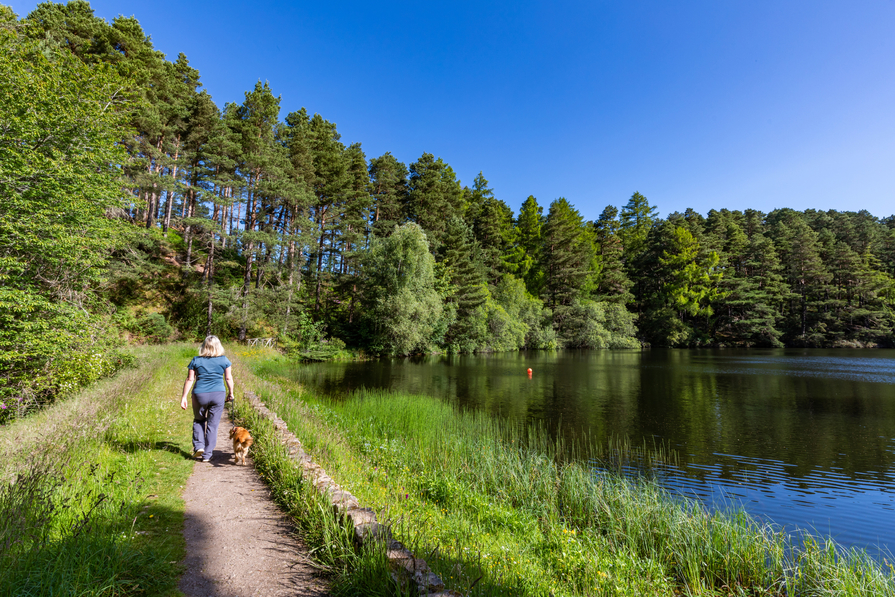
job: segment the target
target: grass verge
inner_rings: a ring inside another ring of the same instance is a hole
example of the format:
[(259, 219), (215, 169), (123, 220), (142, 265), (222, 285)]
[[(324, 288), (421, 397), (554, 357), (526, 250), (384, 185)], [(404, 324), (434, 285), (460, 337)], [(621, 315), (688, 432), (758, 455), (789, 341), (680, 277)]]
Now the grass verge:
[(90, 596), (135, 595), (179, 595), (176, 587), (184, 555), (182, 487), (192, 471), (190, 428), (191, 415), (178, 407), (185, 363), (196, 351), (191, 345), (133, 348), (136, 365), (34, 415), (0, 428), (0, 595), (67, 595)]
[(819, 543), (809, 538), (794, 546), (789, 537), (741, 512), (711, 513), (696, 503), (672, 498), (655, 483), (608, 473), (596, 475), (535, 429), (510, 429), (484, 415), (460, 412), (434, 398), (379, 392), (358, 392), (342, 402), (321, 398), (289, 380), (285, 370), (257, 351), (245, 355), (261, 379), (242, 373), (272, 410), (281, 416), (321, 466), (383, 519), (393, 520), (396, 537), (414, 548), (452, 588), (469, 595), (831, 595), (879, 596), (895, 594), (895, 571), (887, 562), (882, 566), (860, 551), (844, 551), (831, 542)]
[[(353, 541), (353, 532), (350, 526), (341, 524), (329, 504), (308, 481), (304, 479), (281, 442), (273, 424), (254, 411), (238, 392), (239, 397), (230, 407), (231, 420), (250, 429), (253, 436), (252, 457), (255, 468), (271, 489), (274, 499), (293, 521), (315, 562), (331, 579), (330, 593), (338, 597), (381, 597), (412, 594), (409, 587), (400, 587), (391, 576), (384, 545), (373, 543), (358, 549)], [(254, 385), (255, 380), (237, 361), (234, 362), (235, 376)]]

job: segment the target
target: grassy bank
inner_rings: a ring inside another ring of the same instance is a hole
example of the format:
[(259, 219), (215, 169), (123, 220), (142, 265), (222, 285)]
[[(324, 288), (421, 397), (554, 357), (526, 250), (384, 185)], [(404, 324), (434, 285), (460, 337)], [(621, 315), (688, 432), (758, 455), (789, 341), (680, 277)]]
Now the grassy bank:
[(184, 557), (182, 487), (193, 468), (189, 430), (191, 414), (181, 410), (178, 402), (187, 359), (195, 354), (194, 346), (135, 347), (136, 365), (30, 417), (0, 428), (0, 595), (174, 595), (181, 571), (179, 563)]
[(697, 504), (673, 499), (652, 482), (605, 474), (595, 478), (590, 469), (562, 456), (565, 449), (530, 429), (510, 429), (483, 415), (459, 412), (433, 398), (363, 391), (342, 402), (322, 399), (287, 379), (285, 367), (257, 352), (248, 359), (261, 379), (251, 383), (269, 406), (285, 420), (315, 458), (342, 485), (394, 526), (398, 538), (415, 548), (454, 589), (473, 595), (752, 595), (895, 595), (895, 570), (882, 567), (861, 552), (845, 552), (828, 543), (823, 547), (809, 540), (792, 546), (788, 537), (739, 513), (710, 513)]
[[(340, 597), (382, 597), (414, 594), (408, 588), (397, 585), (390, 575), (386, 555), (382, 545), (367, 545), (360, 550), (355, 547), (352, 530), (337, 520), (329, 503), (320, 496), (316, 488), (304, 479), (290, 458), (272, 423), (258, 414), (244, 400), (238, 399), (229, 407), (232, 421), (251, 429), (253, 436), (252, 457), (255, 468), (270, 487), (275, 500), (291, 518), (319, 568), (330, 576), (330, 594)], [(237, 370), (236, 374), (245, 379), (244, 371)]]

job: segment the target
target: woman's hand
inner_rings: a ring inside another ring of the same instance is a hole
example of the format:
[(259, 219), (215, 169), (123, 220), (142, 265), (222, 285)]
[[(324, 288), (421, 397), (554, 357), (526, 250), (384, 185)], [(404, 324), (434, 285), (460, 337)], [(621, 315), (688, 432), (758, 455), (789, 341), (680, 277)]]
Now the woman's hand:
[(185, 410), (186, 410), (188, 403), (187, 397), (185, 396), (183, 396), (181, 400), (181, 408)]

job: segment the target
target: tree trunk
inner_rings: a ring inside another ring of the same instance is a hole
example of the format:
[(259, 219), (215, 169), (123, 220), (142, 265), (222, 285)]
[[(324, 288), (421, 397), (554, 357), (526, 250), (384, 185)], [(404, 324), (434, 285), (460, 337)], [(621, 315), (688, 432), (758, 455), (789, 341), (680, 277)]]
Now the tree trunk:
[(207, 281), (208, 304), (207, 313), (207, 331), (206, 335), (212, 335), (212, 329), (213, 301), (212, 295), (214, 256), (214, 234), (212, 232), (209, 249), (209, 255), (207, 260), (204, 274)]
[(157, 183), (152, 183), (153, 191), (149, 195), (149, 199), (147, 204), (146, 221), (146, 229), (149, 229), (153, 227), (157, 210), (159, 193), (157, 191)]
[[(297, 262), (296, 255), (296, 244), (294, 238), (290, 238), (287, 251), (286, 266), (288, 270), (287, 284), (289, 289), (287, 297), (287, 301), (283, 332), (284, 337), (288, 332), (289, 317), (291, 313), (291, 302), (295, 292), (300, 291), (300, 285), (301, 277), (299, 276), (297, 286), (295, 283), (295, 271), (301, 267)], [(286, 224), (287, 229), (284, 229), (284, 233), (288, 233), (291, 236), (294, 232), (295, 212), (291, 211)]]
[[(186, 267), (191, 268), (191, 256), (193, 240), (192, 228), (189, 224), (185, 230), (185, 236), (187, 239)], [(187, 217), (192, 217), (195, 207), (195, 200), (194, 191), (190, 190), (189, 195), (189, 205), (187, 211)]]
[[(158, 210), (160, 194), (158, 191), (158, 184), (153, 182), (152, 187), (153, 189), (147, 211), (146, 228), (149, 229), (153, 227), (158, 215)], [(158, 156), (152, 161), (154, 165), (150, 166), (150, 170), (153, 175), (153, 181), (157, 180), (162, 169)], [(163, 143), (163, 137), (160, 137), (156, 146), (160, 156)]]
[(321, 214), (319, 226), (320, 230), (320, 238), (319, 238), (316, 263), (316, 276), (315, 299), (315, 310), (320, 310), (320, 298), (322, 286), (322, 268), (325, 240), (325, 232), (326, 212), (325, 207)]
[(248, 295), (250, 291), (251, 283), (254, 248), (254, 241), (249, 241), (246, 247), (246, 265), (244, 273), (244, 282), (242, 290), (242, 313), (239, 331), (238, 332), (238, 340), (241, 342), (245, 341), (247, 328)]
[(163, 228), (164, 236), (167, 238), (172, 213), (173, 197), (174, 194), (172, 190), (168, 189), (166, 193), (166, 199), (165, 214), (163, 222)]
[[(244, 282), (242, 290), (242, 313), (238, 337), (239, 341), (244, 341), (246, 337), (248, 313), (248, 298), (250, 291), (252, 276), (252, 270), (254, 258), (254, 241), (250, 240), (246, 243), (244, 254), (246, 258), (246, 264), (244, 272)], [(253, 207), (254, 203), (254, 187), (257, 182), (257, 178), (253, 174), (249, 180), (249, 191), (246, 204), (246, 220), (245, 231), (250, 232), (254, 230), (255, 224), (254, 211)]]
[[(174, 193), (173, 189), (169, 189), (167, 192), (167, 196), (164, 220), (163, 223), (163, 229), (164, 235), (167, 239), (167, 234), (170, 223), (172, 212)], [(178, 168), (176, 162), (179, 156), (179, 138), (178, 136), (174, 159), (174, 163), (172, 167), (172, 180), (175, 185)]]

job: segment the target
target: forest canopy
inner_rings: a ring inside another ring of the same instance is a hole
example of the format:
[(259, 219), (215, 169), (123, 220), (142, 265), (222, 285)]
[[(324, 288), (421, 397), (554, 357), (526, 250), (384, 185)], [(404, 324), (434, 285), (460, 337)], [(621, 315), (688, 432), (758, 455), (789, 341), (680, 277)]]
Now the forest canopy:
[(661, 218), (645, 196), (635, 191), (620, 208), (608, 205), (594, 222), (584, 219), (571, 201), (561, 197), (544, 204), (528, 196), (517, 213), (492, 190), (482, 171), (468, 186), (442, 158), (426, 151), (410, 165), (389, 154), (368, 158), (360, 143), (344, 144), (335, 123), (305, 109), (282, 115), (279, 98), (266, 82), (256, 82), (240, 104), (216, 105), (183, 53), (172, 61), (156, 50), (135, 18), (98, 19), (84, 0), (42, 4), (23, 19), (0, 7), (0, 399), (3, 409), (61, 393), (121, 365), (112, 348), (121, 339), (156, 341), (214, 333), (226, 338), (277, 337), (288, 350), (311, 357), (346, 348), (371, 354), (496, 351), (525, 349), (735, 346), (892, 346), (895, 297), (895, 217), (880, 219), (867, 212), (712, 210), (704, 216), (691, 210)]

